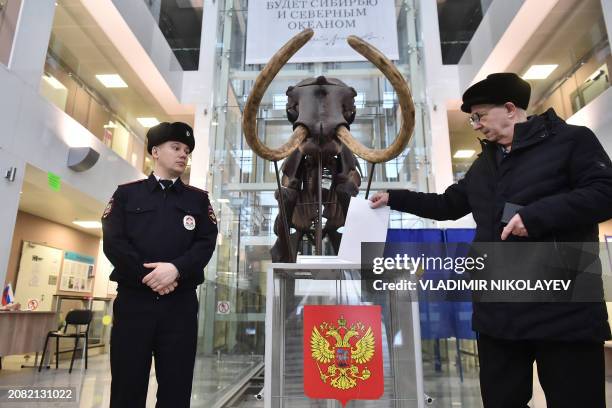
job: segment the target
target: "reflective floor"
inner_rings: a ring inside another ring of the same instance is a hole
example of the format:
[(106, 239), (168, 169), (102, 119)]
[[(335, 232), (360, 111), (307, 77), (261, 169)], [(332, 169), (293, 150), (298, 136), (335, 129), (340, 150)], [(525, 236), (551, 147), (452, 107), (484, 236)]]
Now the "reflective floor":
[[(28, 402), (8, 403), (0, 402), (2, 408), (47, 407), (108, 407), (110, 399), (110, 368), (108, 354), (90, 357), (88, 370), (83, 370), (80, 360), (75, 362), (75, 367), (71, 375), (68, 371), (69, 361), (61, 361), (57, 372), (53, 367), (40, 373), (31, 368), (19, 368), (25, 361), (20, 357), (5, 357), (2, 362), (3, 368), (0, 372), (0, 389), (5, 389), (9, 386), (75, 387), (79, 402), (70, 403)], [(482, 408), (478, 383), (478, 370), (473, 356), (463, 356), (460, 368), (455, 357), (451, 354), (439, 364), (425, 355), (424, 369), (426, 393), (434, 399), (430, 407), (457, 408)], [(228, 391), (258, 366), (261, 360), (255, 357), (243, 356), (224, 356), (220, 358), (199, 357), (196, 362), (192, 400), (192, 407), (212, 407), (227, 395)], [(224, 406), (234, 408), (263, 408), (264, 402), (256, 401), (252, 392), (243, 395)], [(535, 378), (534, 399), (530, 405), (533, 408), (546, 408), (543, 393)], [(156, 387), (155, 373), (152, 367), (148, 394), (147, 407), (154, 407)], [(609, 406), (612, 406), (612, 379), (608, 378), (606, 384)], [(350, 402), (346, 408), (352, 407)]]
[[(0, 372), (0, 389), (5, 389), (10, 386), (62, 387), (75, 387), (78, 402), (63, 402), (51, 403), (47, 401), (38, 403), (29, 401), (12, 403), (0, 402), (0, 406), (4, 408), (47, 407), (78, 407), (83, 408), (108, 407), (110, 402), (110, 385), (111, 381), (109, 355), (98, 355), (89, 358), (88, 370), (82, 369), (81, 361), (75, 361), (75, 366), (72, 373), (68, 373), (69, 361), (60, 361), (60, 367), (57, 371), (54, 367), (39, 373), (36, 369), (19, 367), (24, 363), (23, 357), (4, 357), (2, 362), (3, 368)], [(196, 361), (191, 407), (213, 407), (236, 384), (257, 366), (262, 360), (255, 357), (245, 356), (223, 356), (221, 358), (199, 357)], [(151, 370), (148, 394), (147, 407), (154, 407), (157, 387), (154, 365)]]

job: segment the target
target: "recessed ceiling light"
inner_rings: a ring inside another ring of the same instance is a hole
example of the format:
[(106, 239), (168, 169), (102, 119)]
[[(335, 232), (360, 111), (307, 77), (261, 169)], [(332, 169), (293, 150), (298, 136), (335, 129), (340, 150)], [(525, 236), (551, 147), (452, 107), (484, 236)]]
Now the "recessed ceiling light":
[(103, 226), (102, 225), (100, 221), (80, 221), (76, 220), (72, 223), (83, 228), (92, 229), (99, 229)]
[(142, 118), (137, 118), (137, 120), (143, 127), (148, 128), (155, 126), (160, 123), (155, 117), (140, 117)]
[(453, 158), (470, 158), (475, 154), (475, 150), (467, 149), (465, 150), (457, 150), (453, 156)]
[(110, 88), (127, 88), (128, 86), (119, 75), (115, 74), (101, 74), (95, 76), (105, 87)]
[(65, 90), (66, 88), (58, 79), (53, 76), (49, 74), (45, 74), (44, 76), (43, 74), (43, 79), (51, 86), (55, 89), (59, 90), (61, 89)]
[(546, 79), (558, 66), (558, 64), (551, 64), (547, 65), (532, 65), (522, 77), (523, 79), (528, 80)]

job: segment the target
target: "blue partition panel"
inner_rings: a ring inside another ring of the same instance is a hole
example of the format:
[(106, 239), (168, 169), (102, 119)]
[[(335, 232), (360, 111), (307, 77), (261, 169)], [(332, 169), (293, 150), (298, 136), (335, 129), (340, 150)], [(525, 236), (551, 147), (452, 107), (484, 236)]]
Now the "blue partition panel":
[[(428, 301), (428, 293), (419, 290), (419, 301), (421, 332), (422, 339), (437, 339), (453, 337), (464, 339), (475, 339), (475, 333), (471, 330), (472, 302), (436, 301)], [(428, 256), (449, 256), (454, 257), (467, 255), (467, 245), (456, 246), (451, 243), (468, 243), (472, 241), (476, 231), (472, 229), (388, 229), (387, 243), (422, 243), (422, 246), (410, 246), (410, 250), (421, 249)], [(421, 277), (428, 280), (453, 279), (452, 272), (444, 271), (428, 270), (426, 276)], [(452, 245), (439, 245), (428, 246), (433, 243)], [(391, 256), (396, 255), (387, 253), (384, 256)]]

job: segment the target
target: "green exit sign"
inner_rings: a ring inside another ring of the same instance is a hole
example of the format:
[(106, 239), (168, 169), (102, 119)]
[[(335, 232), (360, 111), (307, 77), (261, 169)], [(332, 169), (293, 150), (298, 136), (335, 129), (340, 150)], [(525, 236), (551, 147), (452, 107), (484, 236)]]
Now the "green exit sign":
[(61, 177), (51, 172), (47, 172), (48, 180), (48, 186), (54, 191), (59, 192), (61, 188)]

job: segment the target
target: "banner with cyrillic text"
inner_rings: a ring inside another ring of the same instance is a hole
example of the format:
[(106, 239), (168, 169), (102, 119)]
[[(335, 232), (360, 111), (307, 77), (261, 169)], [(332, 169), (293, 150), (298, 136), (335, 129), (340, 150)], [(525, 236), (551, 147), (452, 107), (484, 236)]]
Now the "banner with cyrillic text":
[(395, 1), (377, 0), (250, 0), (248, 6), (246, 64), (266, 64), (274, 53), (286, 42), (295, 35), (307, 28), (314, 29), (314, 37), (288, 62), (292, 63), (321, 62), (361, 61), (366, 60), (346, 43), (346, 38), (350, 35), (356, 35), (372, 44), (392, 60), (399, 60), (395, 5)]

